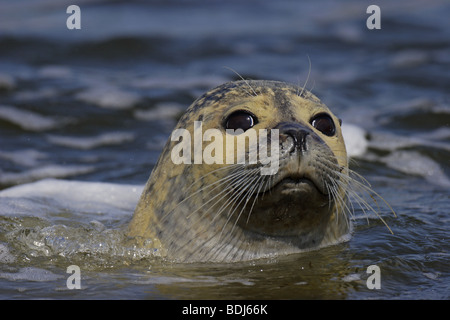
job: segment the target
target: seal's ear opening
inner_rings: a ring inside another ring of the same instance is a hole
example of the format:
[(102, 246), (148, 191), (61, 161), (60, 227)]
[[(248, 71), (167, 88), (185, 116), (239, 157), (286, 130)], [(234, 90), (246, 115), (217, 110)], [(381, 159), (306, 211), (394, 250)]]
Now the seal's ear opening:
[(341, 118), (337, 119), (339, 120), (339, 125), (342, 126), (342, 119)]

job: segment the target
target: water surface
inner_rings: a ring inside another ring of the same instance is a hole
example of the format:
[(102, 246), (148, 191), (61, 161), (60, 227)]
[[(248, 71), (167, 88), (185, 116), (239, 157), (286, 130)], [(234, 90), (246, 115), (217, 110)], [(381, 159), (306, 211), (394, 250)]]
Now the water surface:
[[(357, 1), (334, 2), (322, 0), (309, 4), (292, 1), (204, 1), (114, 2), (85, 0), (78, 3), (82, 11), (82, 30), (67, 30), (66, 25), (68, 3), (61, 1), (0, 1), (0, 190), (0, 297), (4, 299), (28, 298), (77, 299), (423, 299), (449, 299), (449, 203), (450, 107), (449, 103), (450, 63), (450, 5), (445, 1), (380, 1), (382, 30), (367, 30), (366, 25), (368, 3)], [(343, 120), (348, 150), (352, 157), (352, 169), (366, 177), (376, 191), (391, 204), (397, 214), (396, 219), (387, 207), (381, 205), (379, 214), (388, 224), (394, 234), (374, 215), (367, 216), (356, 207), (352, 237), (345, 243), (301, 254), (274, 259), (231, 264), (171, 264), (124, 242), (124, 229), (131, 217), (142, 189), (179, 115), (203, 92), (226, 81), (240, 78), (228, 68), (234, 69), (244, 78), (280, 80), (307, 86)], [(69, 290), (66, 285), (69, 265), (79, 265), (81, 272), (81, 290)], [(369, 265), (378, 265), (381, 271), (381, 289), (367, 289)]]

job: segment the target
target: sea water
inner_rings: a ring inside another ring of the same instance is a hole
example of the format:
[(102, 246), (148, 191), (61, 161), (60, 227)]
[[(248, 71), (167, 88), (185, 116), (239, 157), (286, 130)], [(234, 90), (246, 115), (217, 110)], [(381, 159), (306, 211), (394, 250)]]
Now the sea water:
[[(68, 30), (66, 26), (68, 1), (40, 1), (0, 2), (0, 224), (0, 298), (109, 299), (449, 299), (449, 200), (450, 110), (449, 99), (450, 51), (449, 4), (445, 1), (380, 1), (381, 29), (367, 30), (367, 4), (357, 1), (336, 2), (321, 0), (311, 4), (295, 1), (175, 1), (163, 2), (108, 2), (86, 1), (81, 2), (81, 30)], [(159, 259), (157, 253), (142, 250), (126, 241), (125, 231), (146, 181), (180, 114), (204, 91), (241, 76), (250, 79), (280, 80), (300, 85), (313, 92), (341, 119), (352, 169), (364, 176), (396, 212), (396, 217), (378, 198), (379, 215), (391, 228), (393, 235), (376, 215), (365, 212), (355, 204), (352, 238), (340, 244), (296, 255), (234, 264), (173, 264)], [(371, 286), (372, 266), (378, 266), (380, 288)], [(75, 274), (69, 266), (79, 267), (79, 289), (69, 286)]]

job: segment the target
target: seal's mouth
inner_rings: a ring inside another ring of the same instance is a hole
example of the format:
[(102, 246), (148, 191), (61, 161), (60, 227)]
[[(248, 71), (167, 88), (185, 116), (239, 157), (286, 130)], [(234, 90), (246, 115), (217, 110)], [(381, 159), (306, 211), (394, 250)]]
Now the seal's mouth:
[(324, 196), (328, 196), (321, 189), (314, 180), (306, 176), (293, 175), (284, 177), (274, 184), (269, 188), (261, 192), (260, 194), (268, 193), (273, 192), (278, 192), (282, 194), (291, 194), (291, 195), (303, 193), (309, 193), (316, 192)]
[(304, 185), (312, 186), (317, 188), (315, 184), (311, 179), (304, 177), (286, 177), (276, 184), (278, 185), (282, 185), (287, 188), (298, 188)]

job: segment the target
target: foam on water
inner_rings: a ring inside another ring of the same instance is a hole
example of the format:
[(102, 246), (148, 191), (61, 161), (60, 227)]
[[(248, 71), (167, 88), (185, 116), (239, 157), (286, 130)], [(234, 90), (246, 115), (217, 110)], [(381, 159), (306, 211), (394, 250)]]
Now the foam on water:
[(92, 137), (87, 137), (83, 138), (79, 137), (71, 137), (65, 136), (49, 135), (48, 139), (51, 143), (71, 148), (86, 150), (109, 145), (115, 145), (125, 143), (134, 140), (134, 134), (129, 132), (110, 132), (108, 133), (103, 133), (99, 135)]
[(0, 168), (0, 184), (5, 185), (13, 185), (31, 182), (34, 181), (46, 178), (64, 178), (72, 176), (75, 176), (92, 172), (96, 169), (95, 166), (85, 165), (67, 165), (47, 164), (38, 167), (23, 171), (19, 172), (3, 172)]
[(4, 244), (0, 243), (0, 263), (12, 263), (16, 260), (14, 256), (10, 253), (8, 247)]
[[(68, 212), (79, 213), (83, 212), (86, 215), (96, 216), (101, 213), (102, 215), (110, 218), (117, 214), (132, 214), (144, 186), (134, 185), (125, 185), (109, 183), (92, 182), (72, 181), (52, 179), (45, 179), (39, 181), (10, 188), (0, 192), (0, 204), (1, 212), (6, 215), (17, 214), (17, 212), (9, 212), (10, 208), (5, 208), (5, 204), (7, 199), (17, 204), (26, 199), (45, 200), (49, 208), (49, 213), (63, 205)], [(29, 212), (21, 212), (21, 214), (35, 214), (32, 207)], [(83, 220), (83, 217), (75, 217), (77, 221)], [(56, 208), (50, 208), (53, 204)]]
[(12, 106), (0, 105), (0, 119), (10, 122), (17, 125), (26, 130), (33, 131), (44, 131), (56, 128), (61, 127), (67, 123), (68, 119), (62, 119), (49, 116), (43, 116), (37, 113), (30, 111), (26, 111)]
[(186, 110), (186, 106), (178, 103), (159, 103), (154, 108), (146, 110), (136, 110), (134, 113), (135, 118), (140, 120), (149, 121), (169, 121), (173, 122), (176, 118), (176, 117)]
[[(402, 136), (389, 133), (374, 131), (370, 131), (370, 139), (367, 138), (368, 132), (356, 125), (343, 123), (342, 130), (349, 158), (355, 158), (384, 163), (388, 167), (405, 174), (422, 177), (431, 184), (446, 187), (450, 187), (450, 179), (446, 174), (441, 165), (428, 156), (417, 151), (412, 151), (407, 149), (414, 147), (431, 147), (441, 150), (450, 151), (450, 144), (444, 141), (450, 137), (450, 129), (445, 127), (412, 136)], [(381, 155), (371, 152), (371, 150), (376, 150), (388, 153), (387, 155)]]
[(97, 86), (99, 87), (91, 88), (87, 89), (77, 94), (75, 98), (86, 103), (96, 105), (103, 108), (116, 109), (129, 109), (139, 102), (141, 98), (140, 95), (134, 93), (117, 87), (109, 86)]
[(21, 165), (27, 167), (32, 167), (38, 165), (39, 161), (48, 157), (46, 153), (32, 149), (23, 149), (25, 150), (7, 151), (0, 151), (0, 158), (7, 160), (16, 164)]
[(32, 267), (21, 268), (18, 272), (0, 272), (0, 278), (2, 278), (14, 281), (25, 281), (42, 282), (55, 281), (66, 277), (53, 273), (50, 271), (38, 268)]
[(2, 217), (0, 224), (4, 230), (7, 243), (0, 246), (0, 260), (6, 263), (15, 261), (24, 254), (28, 257), (57, 257), (70, 259), (74, 262), (78, 259), (85, 259), (86, 255), (90, 257), (89, 263), (93, 266), (104, 263), (126, 263), (130, 260), (152, 258), (157, 255), (157, 251), (137, 248), (134, 242), (128, 240), (125, 231), (144, 186), (46, 179), (40, 181), (10, 188), (0, 192), (0, 210)]
[(366, 137), (366, 132), (361, 128), (355, 125), (343, 123), (342, 128), (342, 132), (344, 139), (347, 151), (348, 157), (354, 157), (361, 156), (367, 151), (368, 145), (368, 141)]
[(415, 151), (396, 151), (385, 157), (381, 157), (380, 160), (384, 162), (388, 166), (399, 171), (407, 174), (421, 176), (430, 183), (444, 187), (450, 187), (450, 180), (439, 164), (430, 158), (423, 155)]

